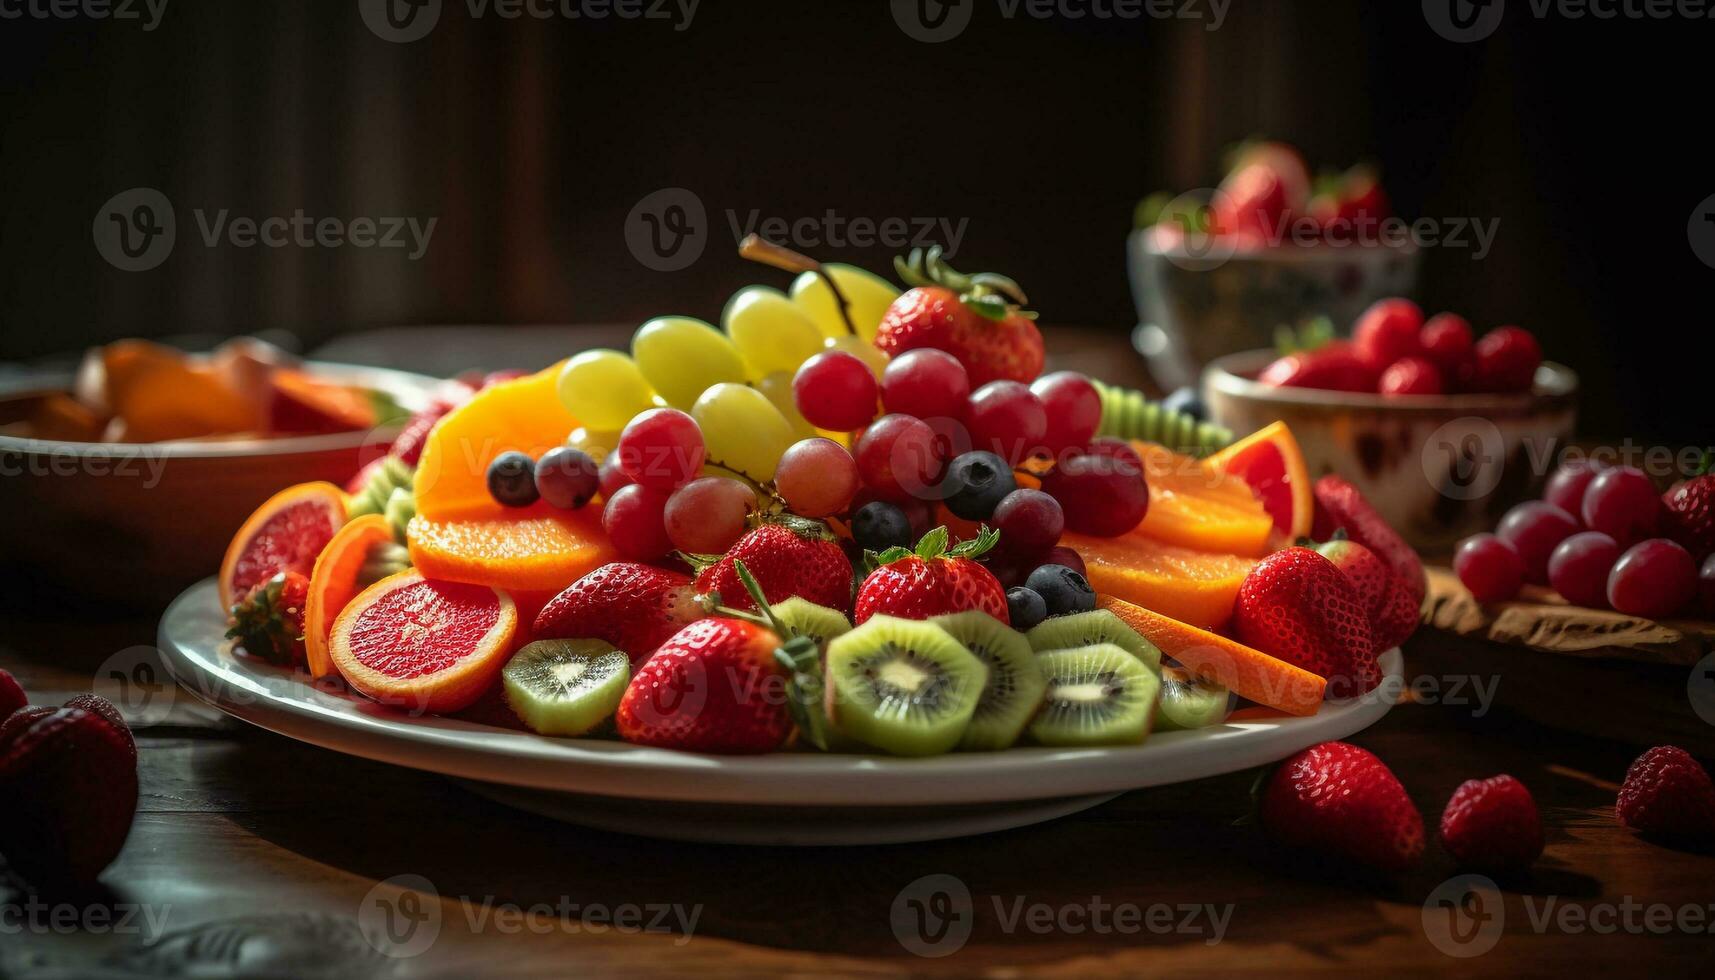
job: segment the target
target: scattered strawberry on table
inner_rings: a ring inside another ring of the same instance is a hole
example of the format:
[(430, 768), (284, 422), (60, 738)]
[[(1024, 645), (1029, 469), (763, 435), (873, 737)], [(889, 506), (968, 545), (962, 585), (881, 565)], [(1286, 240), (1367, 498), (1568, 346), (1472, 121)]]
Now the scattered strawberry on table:
[(1466, 781), (1455, 790), (1440, 819), (1439, 832), (1442, 845), (1464, 870), (1492, 873), (1521, 872), (1534, 863), (1543, 852), (1544, 838), (1540, 814), (1533, 797), (1523, 783), (1508, 774)]

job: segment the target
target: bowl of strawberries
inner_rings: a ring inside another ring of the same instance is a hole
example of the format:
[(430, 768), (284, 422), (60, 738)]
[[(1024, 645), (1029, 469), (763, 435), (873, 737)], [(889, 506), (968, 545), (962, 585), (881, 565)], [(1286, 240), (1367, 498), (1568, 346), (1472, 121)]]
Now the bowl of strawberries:
[(1200, 369), (1218, 357), (1266, 344), (1279, 324), (1322, 313), (1347, 323), (1381, 297), (1411, 294), (1417, 278), (1419, 251), (1407, 223), (1397, 218), (1375, 172), (1366, 165), (1324, 174), (1313, 181), (1301, 153), (1283, 143), (1252, 141), (1231, 153), (1225, 176), (1213, 190), (1154, 195), (1139, 205), (1128, 245), (1128, 268), (1140, 323), (1136, 344), (1161, 382), (1170, 388), (1192, 383)]
[(1540, 344), (1529, 331), (1509, 324), (1477, 336), (1463, 316), (1445, 312), (1429, 318), (1410, 300), (1391, 298), (1377, 302), (1358, 317), (1349, 340), (1334, 339), (1328, 322), (1280, 339), (1285, 350), (1255, 350), (1221, 357), (1208, 367), (1202, 384), (1212, 420), (1241, 432), (1275, 421), (1285, 422), (1297, 436), (1312, 474), (1340, 473), (1356, 483), (1389, 522), (1421, 551), (1446, 552), (1460, 539), (1486, 527), (1540, 484), (1557, 447), (1575, 431), (1578, 378), (1569, 367), (1543, 360)]

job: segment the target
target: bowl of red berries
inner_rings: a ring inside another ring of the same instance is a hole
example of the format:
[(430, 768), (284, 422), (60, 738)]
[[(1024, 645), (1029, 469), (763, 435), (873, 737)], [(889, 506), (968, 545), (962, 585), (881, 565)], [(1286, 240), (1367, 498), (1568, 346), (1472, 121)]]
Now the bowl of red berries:
[(1429, 553), (1449, 551), (1461, 538), (1487, 527), (1540, 484), (1556, 451), (1575, 430), (1578, 377), (1568, 367), (1543, 360), (1540, 344), (1528, 330), (1503, 325), (1478, 336), (1464, 317), (1448, 312), (1429, 318), (1410, 300), (1392, 298), (1374, 304), (1359, 316), (1348, 339), (1333, 339), (1331, 325), (1303, 331), (1281, 346), (1298, 349), (1250, 351), (1217, 359), (1204, 375), (1205, 398), (1212, 421), (1237, 431), (1250, 431), (1274, 421), (1285, 421), (1297, 437), (1313, 477), (1334, 471), (1350, 478), (1412, 544)]

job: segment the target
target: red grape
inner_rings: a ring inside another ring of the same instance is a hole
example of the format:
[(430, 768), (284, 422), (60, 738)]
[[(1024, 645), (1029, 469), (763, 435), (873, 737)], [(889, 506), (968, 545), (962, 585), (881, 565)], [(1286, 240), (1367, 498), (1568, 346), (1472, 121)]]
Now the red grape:
[(1067, 530), (1106, 537), (1115, 537), (1134, 529), (1148, 513), (1149, 489), (1136, 455), (1090, 453), (1066, 459), (1054, 467), (1042, 481), (1042, 489), (1062, 505)]
[(1056, 564), (1071, 568), (1083, 575), (1088, 575), (1086, 564), (1081, 555), (1073, 549), (1065, 546), (1059, 546), (1051, 549), (1043, 559), (1041, 564)]
[(800, 366), (793, 380), (794, 401), (804, 419), (819, 428), (841, 432), (858, 430), (875, 418), (879, 387), (870, 368), (853, 354), (839, 350), (826, 350), (810, 358)]
[(888, 413), (913, 416), (926, 421), (939, 418), (958, 419), (963, 417), (970, 389), (967, 371), (958, 359), (943, 351), (928, 347), (908, 351), (891, 361), (884, 370), (881, 385), (881, 399)]
[(775, 477), (776, 488), (793, 512), (803, 517), (822, 518), (845, 512), (859, 489), (860, 479), (856, 462), (845, 448), (827, 438), (812, 438), (795, 443), (782, 455)]
[(746, 520), (758, 501), (751, 487), (737, 480), (724, 477), (704, 477), (692, 481), (672, 494), (664, 507), (663, 522), (667, 536), (678, 550), (694, 554), (723, 554), (746, 532)]
[(1513, 547), (1494, 535), (1485, 533), (1465, 539), (1458, 547), (1454, 560), (1454, 569), (1460, 580), (1479, 602), (1486, 603), (1509, 600), (1517, 595), (1523, 584), (1524, 570), (1523, 562)]
[(1042, 402), (1028, 387), (1016, 381), (1000, 380), (985, 385), (972, 394), (967, 406), (967, 418), (974, 450), (993, 452), (1014, 464), (1043, 448), (1048, 419)]
[(1658, 538), (1643, 541), (1630, 547), (1614, 566), (1607, 581), (1608, 602), (1615, 610), (1630, 615), (1655, 619), (1670, 616), (1685, 609), (1696, 596), (1698, 588), (1698, 570), (1688, 551), (1675, 542)]
[(690, 414), (671, 408), (655, 408), (637, 415), (624, 429), (614, 451), (619, 459), (619, 466), (632, 481), (640, 485), (666, 491), (674, 489), (690, 481), (705, 463), (705, 449), (701, 430)]
[(582, 451), (568, 447), (558, 447), (547, 452), (537, 461), (534, 476), (535, 484), (541, 497), (554, 507), (574, 510), (584, 507), (599, 489), (598, 467), (592, 458)]
[(903, 415), (887, 415), (868, 427), (857, 443), (854, 457), (864, 483), (881, 498), (896, 502), (929, 493), (940, 464), (935, 454), (935, 436), (930, 427), (921, 420)]
[(1611, 570), (1620, 557), (1621, 550), (1611, 537), (1600, 532), (1586, 531), (1568, 537), (1555, 548), (1548, 563), (1549, 582), (1560, 595), (1576, 605), (1594, 608), (1607, 608), (1607, 583)]
[(1527, 581), (1537, 584), (1548, 584), (1548, 564), (1550, 555), (1559, 544), (1580, 530), (1578, 520), (1560, 508), (1542, 501), (1531, 501), (1512, 507), (1496, 527), (1496, 535), (1514, 548), (1523, 562)]
[(605, 501), (611, 500), (616, 492), (622, 487), (633, 484), (631, 477), (627, 476), (619, 465), (619, 456), (617, 451), (609, 454), (599, 468), (598, 473), (601, 497)]
[(1043, 443), (1049, 451), (1056, 454), (1075, 446), (1082, 446), (1093, 438), (1101, 422), (1102, 406), (1099, 394), (1088, 378), (1078, 372), (1062, 371), (1042, 376), (1030, 385), (1030, 390), (1042, 402), (1047, 422)]
[(1582, 519), (1582, 504), (1587, 488), (1602, 468), (1589, 459), (1578, 459), (1565, 462), (1551, 475), (1544, 489), (1543, 499)]
[(1065, 517), (1061, 505), (1051, 496), (1039, 490), (1019, 488), (1003, 498), (993, 512), (992, 523), (1001, 535), (1001, 546), (1010, 552), (1021, 554), (1037, 554), (1057, 544), (1065, 526)]
[(669, 492), (637, 484), (631, 484), (617, 490), (607, 503), (603, 515), (603, 529), (621, 555), (635, 561), (652, 561), (667, 555), (674, 547), (664, 527), (664, 513), (669, 497)]
[(1585, 527), (1608, 534), (1623, 548), (1656, 534), (1661, 506), (1660, 498), (1651, 480), (1640, 470), (1626, 465), (1598, 473), (1590, 483), (1584, 495), (1581, 512)]

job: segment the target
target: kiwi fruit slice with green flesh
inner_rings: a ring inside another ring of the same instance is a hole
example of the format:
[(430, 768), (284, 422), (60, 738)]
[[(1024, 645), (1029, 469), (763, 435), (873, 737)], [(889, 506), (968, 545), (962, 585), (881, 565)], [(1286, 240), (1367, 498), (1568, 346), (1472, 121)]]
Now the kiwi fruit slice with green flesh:
[(959, 744), (962, 750), (1000, 750), (1013, 745), (1040, 705), (1047, 684), (1036, 661), (1036, 655), (1023, 635), (984, 612), (973, 610), (931, 619), (982, 662), (988, 670), (987, 680), (971, 720)]
[(852, 627), (846, 616), (837, 610), (812, 603), (801, 597), (794, 596), (772, 605), (773, 612), (788, 629), (790, 638), (803, 636), (811, 638), (818, 646), (824, 647), (833, 639), (850, 631)]
[(591, 639), (557, 639), (532, 642), (516, 653), (501, 672), (508, 703), (527, 727), (541, 735), (574, 736), (589, 732), (613, 716), (631, 679), (629, 657), (606, 642)]
[(979, 659), (936, 624), (877, 615), (859, 627), (832, 640), (826, 652), (825, 711), (838, 730), (870, 746), (898, 755), (920, 756), (944, 753), (958, 745), (983, 693), (987, 670)]
[(1116, 645), (1105, 643), (1073, 649), (1058, 650), (1038, 655), (1038, 662), (1048, 682), (1043, 703), (1028, 731), (1042, 745), (1060, 747), (1130, 745), (1142, 743), (1149, 734), (1161, 686), (1159, 678), (1132, 653)]
[(1155, 719), (1155, 731), (1189, 730), (1202, 728), (1223, 723), (1231, 713), (1236, 700), (1224, 686), (1213, 681), (1193, 674), (1181, 668), (1169, 666), (1163, 669), (1161, 678), (1162, 686)]
[(1104, 644), (1112, 644), (1126, 650), (1156, 673), (1160, 674), (1162, 654), (1156, 646), (1109, 610), (1098, 609), (1092, 611), (1061, 616), (1048, 619), (1028, 632), (1027, 637), (1033, 649), (1039, 653)]

